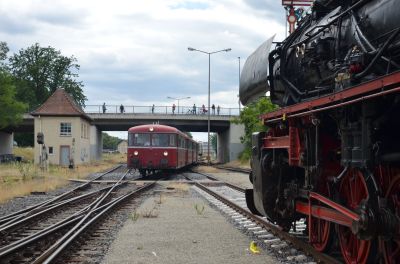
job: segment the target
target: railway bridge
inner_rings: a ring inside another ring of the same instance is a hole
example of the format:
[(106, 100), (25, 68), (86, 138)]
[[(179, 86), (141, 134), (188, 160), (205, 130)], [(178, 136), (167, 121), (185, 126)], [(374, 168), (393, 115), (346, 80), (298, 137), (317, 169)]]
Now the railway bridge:
[[(43, 105), (33, 112), (24, 115), (22, 123), (18, 127), (8, 128), (0, 132), (0, 155), (11, 154), (13, 145), (13, 132), (32, 132), (36, 135), (39, 132), (43, 132), (45, 139), (55, 141), (60, 135), (63, 142), (60, 146), (68, 145), (69, 140), (71, 145), (87, 144), (86, 159), (81, 157), (76, 159), (84, 161), (95, 160), (101, 158), (102, 148), (102, 131), (126, 131), (133, 126), (144, 124), (158, 123), (175, 127), (182, 131), (199, 132), (207, 132), (208, 128), (208, 113), (202, 113), (202, 109), (196, 109), (195, 114), (192, 107), (181, 106), (173, 111), (172, 107), (168, 106), (125, 106), (122, 112), (119, 106), (107, 106), (107, 110), (103, 112), (102, 105), (87, 105), (78, 116), (83, 120), (81, 124), (76, 124), (72, 120), (72, 126), (79, 128), (68, 132), (71, 134), (62, 134), (60, 124), (72, 117), (78, 118), (76, 113), (71, 113), (75, 110), (67, 110), (72, 108), (64, 105), (62, 108), (65, 113), (59, 111), (60, 105), (60, 98), (57, 98), (58, 104), (46, 101)], [(220, 108), (210, 114), (210, 132), (217, 133), (217, 156), (219, 161), (226, 162), (236, 159), (239, 153), (243, 150), (243, 146), (240, 142), (240, 138), (244, 133), (244, 126), (231, 123), (231, 119), (239, 114), (238, 109), (230, 108)], [(35, 139), (35, 162), (38, 162), (40, 153), (39, 146)], [(55, 147), (54, 151), (62, 152), (61, 147)], [(62, 164), (62, 157), (58, 159)], [(81, 141), (77, 140), (82, 137)], [(88, 124), (86, 128), (84, 124)]]

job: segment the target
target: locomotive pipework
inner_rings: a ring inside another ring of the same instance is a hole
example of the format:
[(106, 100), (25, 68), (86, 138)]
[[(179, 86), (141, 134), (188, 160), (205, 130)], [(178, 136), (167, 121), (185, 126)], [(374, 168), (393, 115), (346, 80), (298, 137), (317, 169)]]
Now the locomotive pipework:
[(311, 13), (300, 22), (298, 29), (284, 41), (278, 44), (269, 57), (269, 88), (271, 92), (271, 98), (274, 103), (283, 106), (290, 105), (336, 91), (344, 89), (354, 85), (400, 69), (400, 60), (398, 55), (400, 20), (398, 16), (400, 9), (395, 0), (377, 1), (341, 1), (343, 5), (333, 4), (328, 8), (316, 3)]

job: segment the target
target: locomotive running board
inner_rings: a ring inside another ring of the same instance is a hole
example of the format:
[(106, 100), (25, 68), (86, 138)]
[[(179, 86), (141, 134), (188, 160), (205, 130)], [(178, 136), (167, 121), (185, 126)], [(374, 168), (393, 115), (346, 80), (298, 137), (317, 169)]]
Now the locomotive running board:
[(350, 87), (340, 91), (308, 101), (301, 102), (296, 104), (279, 109), (275, 111), (264, 114), (260, 116), (264, 124), (276, 122), (288, 119), (292, 117), (301, 116), (350, 104), (380, 96), (392, 93), (400, 92), (400, 72), (396, 72), (367, 82), (366, 82), (356, 86)]
[[(360, 216), (356, 213), (324, 196), (314, 192), (309, 192), (309, 201), (308, 203), (297, 201), (296, 204), (296, 211), (307, 216), (308, 216), (309, 232), (311, 232), (312, 228), (312, 217), (318, 218), (324, 220), (338, 224), (347, 227), (352, 228), (354, 223), (360, 221)], [(312, 200), (315, 200), (327, 206), (317, 205), (312, 205)], [(309, 234), (310, 239), (312, 234)]]

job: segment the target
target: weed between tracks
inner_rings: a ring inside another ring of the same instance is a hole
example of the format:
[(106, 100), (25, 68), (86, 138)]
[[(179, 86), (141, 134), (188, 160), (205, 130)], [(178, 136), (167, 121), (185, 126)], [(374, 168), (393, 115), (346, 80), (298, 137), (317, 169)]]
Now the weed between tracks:
[(200, 205), (201, 204), (195, 204), (194, 207), (198, 215), (202, 215), (205, 209), (205, 205), (204, 204)]
[(130, 217), (133, 222), (136, 222), (140, 217), (147, 218), (156, 218), (159, 216), (159, 212), (156, 205), (155, 205), (151, 208), (145, 208), (140, 210), (140, 212), (135, 211), (131, 213)]

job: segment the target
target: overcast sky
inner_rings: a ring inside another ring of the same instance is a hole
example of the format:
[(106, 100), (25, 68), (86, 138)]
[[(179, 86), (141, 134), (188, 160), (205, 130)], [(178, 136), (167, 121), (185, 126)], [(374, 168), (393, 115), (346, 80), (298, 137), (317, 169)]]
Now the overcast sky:
[(117, 0), (111, 1), (65, 0), (0, 0), (0, 41), (7, 42), (12, 53), (38, 42), (42, 46), (51, 46), (59, 50), (66, 56), (74, 55), (80, 65), (79, 78), (84, 84), (84, 94), (88, 97), (87, 105), (99, 104), (150, 105), (170, 105), (174, 102), (165, 97), (192, 97), (179, 103), (182, 105), (207, 104), (208, 70), (208, 55), (201, 53), (187, 51), (188, 46), (209, 52), (231, 47), (231, 52), (222, 52), (211, 56), (211, 102), (222, 107), (238, 107), (238, 59), (240, 55), (242, 67), (245, 60), (260, 44), (273, 35), (277, 34), (276, 40), (282, 40), (285, 33), (285, 24), (284, 11), (279, 0), (220, 0), (216, 1), (200, 0), (189, 1), (169, 0)]

